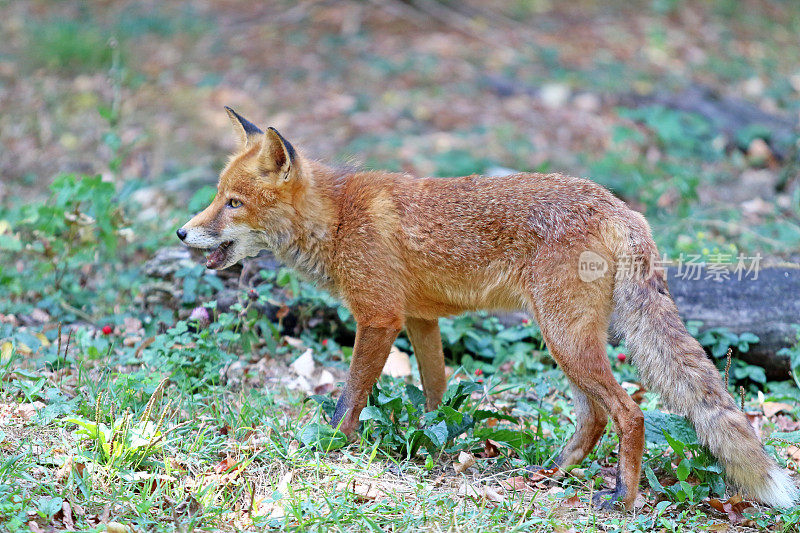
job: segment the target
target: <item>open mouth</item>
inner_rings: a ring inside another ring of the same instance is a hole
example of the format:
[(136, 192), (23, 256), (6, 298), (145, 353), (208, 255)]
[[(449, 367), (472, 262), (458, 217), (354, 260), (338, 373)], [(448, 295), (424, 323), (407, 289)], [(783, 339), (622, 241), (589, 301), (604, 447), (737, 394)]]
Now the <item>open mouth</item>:
[(211, 251), (207, 258), (206, 266), (210, 269), (218, 269), (227, 263), (229, 252), (234, 243), (233, 241), (225, 241), (216, 248)]

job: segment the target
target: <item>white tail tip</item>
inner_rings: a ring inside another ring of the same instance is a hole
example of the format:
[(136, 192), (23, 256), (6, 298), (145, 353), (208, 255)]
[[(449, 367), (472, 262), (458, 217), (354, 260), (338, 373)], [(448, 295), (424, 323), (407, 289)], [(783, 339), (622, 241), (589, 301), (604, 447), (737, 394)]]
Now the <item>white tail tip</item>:
[(776, 467), (769, 472), (769, 482), (754, 496), (762, 502), (773, 507), (782, 508), (788, 508), (794, 506), (800, 497), (797, 487), (791, 477), (783, 470)]

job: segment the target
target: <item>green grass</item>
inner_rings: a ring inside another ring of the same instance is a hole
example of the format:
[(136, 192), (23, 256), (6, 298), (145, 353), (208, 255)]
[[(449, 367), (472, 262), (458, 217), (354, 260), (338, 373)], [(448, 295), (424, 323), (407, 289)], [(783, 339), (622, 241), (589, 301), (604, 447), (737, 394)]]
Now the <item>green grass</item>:
[[(47, 332), (32, 357), (23, 355), (24, 328), (11, 335), (14, 343), (0, 376), (0, 405), (10, 416), (1, 444), (4, 459), (0, 466), (0, 514), (9, 531), (23, 530), (27, 520), (63, 525), (62, 502), (69, 502), (76, 530), (100, 530), (98, 515), (137, 529), (170, 531), (177, 527), (206, 529), (377, 530), (525, 530), (560, 531), (575, 525), (586, 531), (647, 531), (654, 526), (702, 528), (718, 521), (696, 495), (658, 489), (677, 503), (646, 508), (630, 515), (597, 513), (586, 503), (592, 492), (610, 483), (604, 469), (613, 465), (617, 441), (611, 427), (576, 475), (526, 485), (520, 493), (503, 487), (503, 482), (525, 474), (525, 467), (551, 457), (574, 428), (563, 377), (554, 372), (528, 373), (525, 361), (501, 374), (492, 362), (481, 362), (483, 383), (476, 383), (464, 367), (451, 382), (447, 397), (459, 400), (426, 421), (418, 415), (396, 417), (394, 423), (380, 419), (419, 408), (414, 391), (399, 378), (383, 378), (373, 399), (373, 415), (355, 442), (306, 438), (309, 429), (324, 423), (324, 410), (281, 382), (241, 384), (220, 381), (227, 351), (238, 346), (245, 324), (224, 316), (200, 333), (186, 332), (181, 325), (161, 335), (136, 359), (137, 346), (113, 348), (111, 336), (79, 328), (70, 349), (59, 355), (55, 329)], [(696, 452), (684, 452), (691, 434), (672, 426), (679, 421), (652, 419), (650, 424), (671, 429), (673, 454), (667, 454), (663, 437), (649, 435), (645, 469), (664, 475), (674, 461), (685, 463), (694, 491), (709, 486), (697, 478), (721, 483), (720, 475)], [(468, 416), (473, 421), (418, 449), (412, 457), (403, 445), (414, 428), (432, 427), (440, 420), (450, 421)], [(453, 470), (460, 453), (480, 454), (488, 437), (498, 445), (498, 456), (478, 459), (475, 466), (460, 474)], [(286, 364), (304, 349), (282, 344), (275, 354), (264, 354), (280, 375), (291, 376)], [(206, 332), (221, 340), (219, 348), (201, 344)], [(317, 362), (340, 373), (336, 362), (325, 357)], [(631, 367), (617, 363), (614, 368), (622, 380)], [(800, 508), (783, 516), (784, 523), (800, 518)], [(310, 345), (319, 354), (326, 352), (320, 342)], [(521, 336), (528, 326), (509, 329)], [(201, 348), (203, 363), (190, 344)], [(759, 517), (774, 522), (776, 513)], [(167, 354), (158, 345), (173, 346)], [(536, 350), (529, 357), (547, 357)], [(651, 398), (645, 408), (656, 406)]]

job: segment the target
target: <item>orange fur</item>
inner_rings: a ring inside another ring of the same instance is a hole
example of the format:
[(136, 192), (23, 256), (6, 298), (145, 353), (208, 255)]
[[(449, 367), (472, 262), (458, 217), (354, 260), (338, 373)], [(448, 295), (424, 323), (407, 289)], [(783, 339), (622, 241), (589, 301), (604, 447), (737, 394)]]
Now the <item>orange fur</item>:
[[(604, 506), (619, 501), (630, 509), (637, 494), (644, 440), (643, 413), (614, 379), (605, 350), (611, 311), (617, 311), (622, 329), (645, 378), (662, 393), (667, 405), (690, 417), (702, 438), (728, 469), (729, 479), (750, 495), (768, 503), (783, 505), (795, 498), (795, 490), (765, 453), (743, 414), (734, 408), (717, 372), (680, 321), (660, 272), (647, 272), (630, 281), (616, 276), (622, 256), (633, 253), (649, 261), (657, 252), (645, 220), (606, 190), (589, 180), (553, 174), (522, 173), (503, 177), (418, 178), (398, 173), (340, 171), (304, 157), (273, 129), (264, 134), (229, 110), (241, 147), (221, 174), (216, 200), (178, 231), (188, 245), (217, 249), (209, 263), (221, 268), (267, 247), (282, 261), (343, 300), (358, 324), (351, 368), (333, 420), (348, 434), (357, 427), (359, 414), (401, 328), (406, 327), (419, 362), (429, 410), (438, 406), (445, 388), (444, 365), (437, 318), (475, 310), (527, 309), (537, 319), (550, 352), (571, 381), (579, 427), (559, 458), (561, 467), (580, 462), (597, 442), (610, 415), (621, 438), (617, 486)], [(580, 255), (589, 250), (606, 261), (610, 270), (598, 279), (585, 282), (578, 273)], [(721, 429), (710, 426), (712, 417), (723, 421)], [(240, 208), (229, 205), (231, 199), (243, 202)]]

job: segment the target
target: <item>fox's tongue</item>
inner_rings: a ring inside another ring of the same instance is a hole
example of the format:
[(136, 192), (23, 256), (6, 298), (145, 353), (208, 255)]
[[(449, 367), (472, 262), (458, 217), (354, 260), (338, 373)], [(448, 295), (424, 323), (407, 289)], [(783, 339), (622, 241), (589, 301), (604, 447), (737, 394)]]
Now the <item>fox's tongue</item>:
[(224, 265), (227, 260), (227, 253), (229, 248), (228, 243), (224, 243), (216, 248), (208, 255), (206, 264), (207, 268), (212, 269), (217, 269)]

